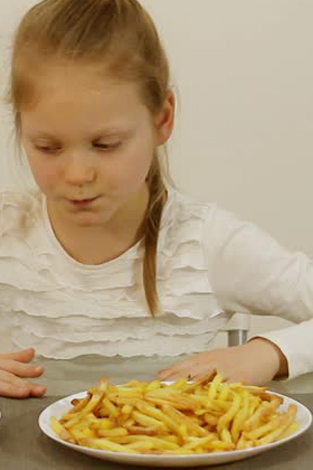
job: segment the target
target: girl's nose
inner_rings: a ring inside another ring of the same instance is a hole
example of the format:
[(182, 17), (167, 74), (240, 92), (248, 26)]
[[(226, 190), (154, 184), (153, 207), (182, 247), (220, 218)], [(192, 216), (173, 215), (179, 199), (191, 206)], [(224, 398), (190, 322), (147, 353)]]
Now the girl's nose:
[(67, 159), (66, 164), (64, 168), (64, 174), (66, 182), (73, 185), (81, 185), (92, 182), (95, 178), (96, 173), (94, 167), (90, 161), (88, 161), (88, 154), (85, 158), (78, 156), (73, 156)]

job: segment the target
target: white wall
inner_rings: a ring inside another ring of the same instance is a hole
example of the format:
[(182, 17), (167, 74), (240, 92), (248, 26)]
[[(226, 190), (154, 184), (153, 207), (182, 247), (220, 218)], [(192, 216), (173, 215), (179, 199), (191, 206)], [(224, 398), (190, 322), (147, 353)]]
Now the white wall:
[[(313, 145), (312, 135), (313, 119), (313, 67), (312, 63), (313, 41), (313, 0), (192, 0), (141, 0), (153, 16), (163, 37), (172, 64), (174, 84), (180, 95), (177, 125), (170, 148), (172, 172), (175, 180), (184, 190), (200, 199), (214, 201), (261, 226), (291, 249), (303, 250), (313, 257), (313, 223), (311, 215), (312, 188), (311, 184)], [(11, 0), (0, 4), (0, 86), (3, 91), (8, 71), (8, 59), (10, 35), (21, 14), (36, 1), (26, 0)], [(6, 109), (0, 106), (0, 188), (12, 185), (12, 175), (9, 162), (13, 161), (12, 148), (8, 146), (9, 122)], [(280, 326), (281, 322), (265, 322), (254, 319), (251, 330)]]

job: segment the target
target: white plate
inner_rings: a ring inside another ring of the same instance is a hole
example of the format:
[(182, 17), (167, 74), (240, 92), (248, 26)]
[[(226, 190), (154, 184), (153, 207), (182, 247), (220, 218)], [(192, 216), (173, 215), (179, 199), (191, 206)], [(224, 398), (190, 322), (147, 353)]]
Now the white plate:
[(311, 413), (305, 406), (293, 399), (282, 395), (276, 394), (284, 398), (284, 402), (279, 409), (280, 412), (286, 410), (289, 404), (297, 405), (297, 414), (296, 419), (299, 425), (298, 431), (292, 435), (273, 443), (249, 449), (225, 452), (201, 454), (173, 455), (135, 454), (103, 451), (77, 445), (61, 440), (50, 428), (50, 417), (55, 416), (58, 420), (64, 412), (68, 411), (71, 407), (71, 400), (74, 398), (82, 398), (86, 396), (86, 392), (82, 392), (62, 399), (47, 407), (39, 416), (39, 425), (41, 429), (47, 436), (61, 444), (83, 453), (103, 460), (107, 460), (119, 463), (147, 466), (172, 467), (184, 467), (209, 466), (242, 460), (271, 449), (296, 438), (306, 431), (310, 426), (312, 422), (312, 417)]

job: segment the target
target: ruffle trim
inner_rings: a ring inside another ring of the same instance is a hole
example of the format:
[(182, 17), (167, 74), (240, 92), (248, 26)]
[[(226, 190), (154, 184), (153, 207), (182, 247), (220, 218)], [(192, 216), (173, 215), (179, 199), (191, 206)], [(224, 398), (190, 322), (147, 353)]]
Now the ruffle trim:
[[(127, 318), (147, 319), (150, 315), (142, 299), (140, 299), (141, 293), (135, 292), (127, 294), (123, 291), (107, 292), (95, 297), (92, 293), (78, 296), (75, 292), (57, 291), (43, 294), (26, 291), (19, 291), (0, 285), (0, 299), (2, 310), (10, 316), (15, 313), (22, 312), (31, 317), (43, 317), (57, 319), (62, 317), (71, 318), (79, 316), (94, 319), (120, 320)], [(214, 317), (220, 313), (221, 309), (214, 295), (208, 292), (191, 292), (185, 292), (181, 289), (180, 294), (173, 295), (173, 290), (168, 292), (162, 288), (159, 295), (161, 308), (157, 315), (161, 317), (168, 312), (179, 318), (187, 318), (197, 320), (201, 320), (208, 317)]]
[(31, 334), (26, 335), (20, 331), (14, 330), (12, 340), (14, 345), (22, 349), (32, 346), (36, 348), (36, 353), (44, 357), (55, 359), (71, 359), (78, 356), (90, 354), (95, 354), (107, 357), (121, 356), (123, 357), (146, 356), (148, 357), (156, 355), (161, 356), (177, 356), (183, 354), (191, 354), (207, 350), (210, 344), (216, 336), (217, 331), (194, 336), (182, 335), (171, 336), (155, 335), (153, 339), (129, 339), (125, 341), (114, 342), (96, 342), (92, 341), (81, 343), (71, 343), (54, 339), (50, 343), (44, 338), (38, 338)]
[(70, 318), (51, 319), (44, 317), (31, 317), (23, 313), (15, 313), (13, 326), (14, 330), (20, 330), (23, 334), (50, 341), (58, 340), (70, 343), (95, 342), (110, 342), (114, 343), (130, 340), (135, 340), (153, 339), (155, 335), (172, 336), (193, 336), (217, 330), (225, 326), (228, 319), (226, 314), (221, 312), (219, 316), (213, 319), (207, 318), (200, 321), (196, 321), (189, 318), (178, 318), (176, 315), (169, 313), (160, 318), (154, 318), (136, 319), (124, 318), (121, 320), (95, 320), (79, 316)]

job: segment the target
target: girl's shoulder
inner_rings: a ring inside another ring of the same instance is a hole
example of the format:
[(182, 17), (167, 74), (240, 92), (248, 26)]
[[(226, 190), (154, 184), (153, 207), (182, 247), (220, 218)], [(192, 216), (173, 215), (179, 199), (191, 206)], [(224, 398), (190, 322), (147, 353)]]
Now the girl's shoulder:
[(162, 219), (162, 227), (165, 231), (169, 230), (175, 232), (175, 239), (179, 238), (179, 233), (183, 236), (188, 233), (190, 237), (197, 235), (197, 237), (203, 237), (203, 232), (207, 226), (224, 212), (214, 203), (210, 202), (200, 201), (189, 195), (175, 189), (170, 189), (168, 195), (169, 193), (168, 201), (165, 207)]
[(159, 249), (170, 256), (181, 253), (181, 249), (186, 249), (186, 252), (197, 251), (196, 247), (200, 248), (199, 254), (202, 249), (205, 226), (216, 210), (215, 204), (199, 201), (188, 195), (174, 189), (170, 189), (168, 193), (168, 200), (163, 213), (159, 242)]
[(217, 207), (215, 203), (200, 201), (189, 195), (175, 189), (171, 188), (168, 194), (169, 194), (168, 203), (165, 208), (164, 219), (171, 219), (171, 221), (175, 223), (179, 222), (190, 221), (190, 219), (207, 219), (212, 213), (216, 211)]
[(169, 201), (164, 213), (164, 217), (165, 225), (175, 225), (177, 229), (180, 226), (188, 226), (194, 224), (202, 227), (206, 235), (215, 234), (219, 236), (235, 230), (243, 226), (250, 227), (255, 225), (251, 222), (246, 221), (232, 211), (220, 207), (217, 203), (197, 200), (193, 197), (171, 188), (169, 192)]
[(27, 236), (27, 234), (38, 222), (42, 216), (42, 200), (39, 192), (35, 190), (23, 191), (8, 190), (0, 192), (0, 238), (11, 235), (15, 236), (18, 235), (22, 237)]
[(209, 246), (214, 247), (224, 244), (230, 238), (240, 231), (244, 237), (252, 237), (256, 236), (257, 228), (253, 223), (242, 220), (237, 214), (222, 208), (215, 202), (207, 202), (199, 201), (192, 197), (172, 189), (169, 193), (169, 200), (164, 212), (162, 225), (164, 238), (168, 240), (164, 244), (178, 245), (183, 242), (197, 243), (203, 247), (207, 252)]

